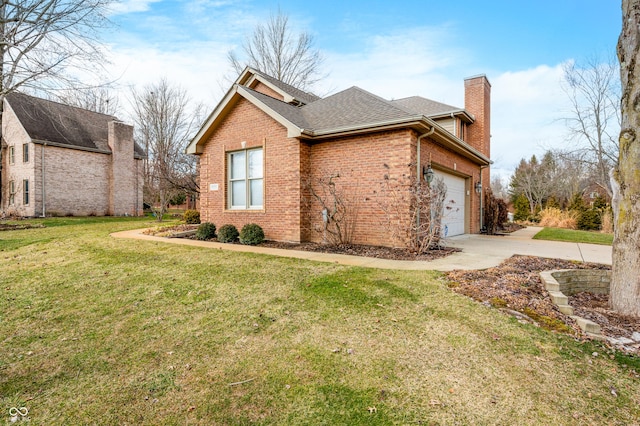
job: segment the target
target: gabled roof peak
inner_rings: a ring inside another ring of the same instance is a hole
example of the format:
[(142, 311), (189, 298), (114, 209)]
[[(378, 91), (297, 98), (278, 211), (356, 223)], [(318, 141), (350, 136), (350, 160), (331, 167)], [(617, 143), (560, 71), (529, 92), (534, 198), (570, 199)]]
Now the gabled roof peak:
[(297, 88), (265, 73), (256, 69), (247, 66), (244, 71), (239, 76), (235, 83), (248, 87), (256, 80), (267, 86), (282, 96), (285, 102), (297, 105), (302, 105), (310, 103), (320, 99), (320, 97), (313, 94)]

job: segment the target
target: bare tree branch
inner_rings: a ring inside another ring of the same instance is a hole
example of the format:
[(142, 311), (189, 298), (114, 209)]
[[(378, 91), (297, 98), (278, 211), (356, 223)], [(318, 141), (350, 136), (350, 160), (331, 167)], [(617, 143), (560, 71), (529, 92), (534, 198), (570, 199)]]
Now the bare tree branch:
[(185, 148), (201, 120), (201, 104), (190, 109), (190, 101), (184, 89), (172, 85), (165, 79), (161, 79), (158, 83), (146, 86), (143, 90), (134, 91), (132, 95), (136, 136), (145, 148), (147, 155), (144, 173), (145, 177), (145, 202), (153, 207), (159, 221), (167, 208), (169, 200), (180, 191), (188, 195), (199, 193), (196, 170), (197, 164), (197, 157), (185, 153)]
[(592, 176), (595, 182), (604, 189), (611, 196), (612, 190), (609, 174), (611, 169), (617, 164), (619, 147), (617, 136), (620, 126), (620, 82), (617, 72), (618, 68), (615, 59), (604, 62), (597, 57), (592, 57), (583, 65), (579, 65), (574, 62), (566, 64), (564, 68), (564, 81), (563, 88), (570, 102), (571, 108), (568, 115), (563, 118), (569, 130), (569, 137), (578, 145), (572, 150), (565, 151), (575, 153), (574, 158), (580, 158), (593, 169)]
[(251, 36), (246, 39), (242, 47), (244, 55), (242, 59), (233, 51), (228, 51), (228, 61), (238, 75), (247, 65), (254, 68), (302, 90), (307, 90), (323, 77), (320, 73), (323, 58), (319, 50), (313, 48), (314, 41), (311, 34), (304, 32), (294, 36), (290, 27), (288, 16), (280, 11), (275, 15), (271, 15), (267, 22), (256, 26)]

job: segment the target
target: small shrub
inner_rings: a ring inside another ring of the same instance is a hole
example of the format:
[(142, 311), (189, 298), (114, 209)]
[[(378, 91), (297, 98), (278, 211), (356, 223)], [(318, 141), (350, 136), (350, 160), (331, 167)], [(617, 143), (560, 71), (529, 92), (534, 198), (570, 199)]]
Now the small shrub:
[(200, 224), (200, 215), (199, 211), (195, 210), (186, 210), (184, 213), (183, 218), (186, 224)]
[(518, 221), (522, 221), (526, 220), (530, 214), (530, 208), (529, 203), (526, 197), (522, 193), (513, 200), (515, 210), (514, 215), (514, 220)]
[(186, 195), (183, 193), (178, 193), (171, 198), (169, 202), (170, 205), (175, 206), (181, 205), (185, 203), (186, 201)]
[(259, 225), (251, 223), (244, 225), (240, 233), (239, 238), (241, 243), (247, 245), (257, 245), (263, 242), (265, 238), (263, 230)]
[(222, 226), (218, 229), (217, 238), (219, 242), (225, 243), (229, 243), (234, 242), (238, 239), (239, 233), (236, 227), (230, 224), (227, 224)]
[(601, 212), (594, 210), (586, 210), (581, 212), (578, 218), (577, 223), (578, 229), (583, 230), (599, 230), (601, 226)]
[(201, 240), (209, 240), (214, 238), (216, 231), (216, 226), (212, 223), (206, 222), (200, 224), (197, 230), (195, 235), (196, 239)]

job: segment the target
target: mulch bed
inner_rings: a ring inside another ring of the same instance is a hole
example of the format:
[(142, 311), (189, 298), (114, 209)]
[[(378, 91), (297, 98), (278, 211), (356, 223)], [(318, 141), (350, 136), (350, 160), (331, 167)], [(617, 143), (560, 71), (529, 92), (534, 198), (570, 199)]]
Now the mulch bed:
[(611, 337), (625, 337), (630, 338), (633, 332), (640, 332), (640, 318), (622, 315), (612, 311), (609, 308), (609, 299), (608, 295), (596, 294), (584, 292), (568, 297), (569, 303), (574, 309), (575, 314), (582, 317), (590, 320), (600, 325), (602, 333)]
[(314, 243), (286, 243), (270, 241), (266, 241), (259, 246), (265, 247), (316, 252), (350, 255), (395, 260), (427, 261), (445, 257), (461, 250), (454, 248), (449, 248), (445, 247), (438, 250), (432, 250), (423, 254), (418, 254), (407, 251), (407, 250), (376, 246), (358, 245), (349, 244), (333, 246)]
[[(514, 256), (496, 267), (478, 271), (454, 271), (446, 274), (451, 283), (450, 287), (455, 291), (501, 309), (522, 314), (534, 322), (547, 328), (562, 331), (568, 331), (561, 326), (562, 322), (571, 328), (576, 336), (584, 336), (572, 319), (561, 312), (548, 296), (538, 273), (545, 270), (566, 269), (611, 269), (607, 265), (588, 263), (580, 263), (569, 261), (528, 256)], [(609, 310), (608, 295), (599, 295), (585, 292), (569, 297), (569, 303), (574, 309), (575, 314), (598, 323), (601, 327), (602, 334), (609, 337), (630, 337), (634, 331), (640, 332), (640, 319), (621, 315)]]

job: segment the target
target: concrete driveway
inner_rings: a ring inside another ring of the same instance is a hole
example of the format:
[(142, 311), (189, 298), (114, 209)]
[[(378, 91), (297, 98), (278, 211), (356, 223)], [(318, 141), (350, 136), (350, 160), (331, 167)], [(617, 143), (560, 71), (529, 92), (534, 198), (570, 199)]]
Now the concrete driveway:
[(450, 255), (444, 258), (431, 261), (405, 261), (380, 259), (329, 253), (322, 253), (219, 243), (176, 238), (165, 238), (142, 234), (143, 230), (123, 231), (111, 235), (117, 238), (131, 238), (173, 244), (179, 244), (234, 251), (251, 252), (286, 257), (356, 266), (379, 268), (384, 269), (449, 271), (458, 269), (467, 270), (484, 269), (496, 266), (515, 254), (608, 264), (612, 262), (612, 246), (533, 240), (533, 236), (543, 228), (537, 227), (529, 227), (504, 236), (466, 235), (447, 238), (446, 246), (461, 248), (461, 252)]
[(483, 269), (495, 266), (515, 254), (606, 264), (611, 265), (612, 261), (612, 247), (603, 245), (535, 240), (531, 238), (543, 228), (539, 227), (529, 227), (503, 236), (492, 236), (472, 234), (463, 235), (449, 238), (446, 242), (448, 246), (460, 248), (462, 252), (431, 262), (433, 269), (444, 271), (456, 269)]

